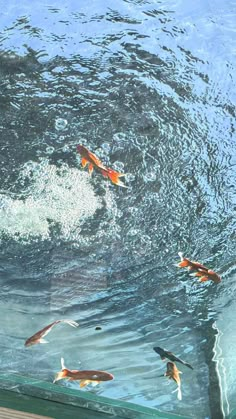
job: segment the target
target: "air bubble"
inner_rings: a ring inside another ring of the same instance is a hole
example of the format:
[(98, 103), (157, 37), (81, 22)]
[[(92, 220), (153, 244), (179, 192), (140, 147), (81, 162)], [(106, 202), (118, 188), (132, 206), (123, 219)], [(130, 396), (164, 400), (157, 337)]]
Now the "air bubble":
[(113, 137), (113, 140), (119, 142), (121, 140), (123, 140), (123, 142), (126, 138), (125, 134), (121, 132), (117, 132), (119, 133), (115, 133)]
[(147, 173), (147, 174), (143, 176), (145, 182), (152, 182), (156, 180), (156, 173), (154, 172), (151, 172)]
[(124, 170), (124, 164), (121, 162), (117, 161), (112, 165), (112, 169), (113, 168), (118, 171), (121, 172), (125, 171)]
[(50, 146), (52, 147), (48, 146), (46, 149), (46, 153), (50, 155), (51, 154), (54, 152), (54, 147)]
[(128, 182), (133, 182), (135, 179), (135, 175), (131, 174), (132, 173), (127, 173), (125, 178), (127, 181)]
[(59, 118), (55, 120), (55, 127), (57, 131), (64, 130), (66, 127), (68, 123), (66, 119)]
[(128, 233), (130, 236), (134, 236), (138, 235), (138, 230), (134, 228), (131, 228), (128, 232)]
[(132, 215), (137, 215), (138, 211), (138, 208), (136, 207), (129, 207), (128, 210)]
[(111, 147), (109, 143), (103, 143), (101, 146), (102, 149), (107, 153), (109, 153), (111, 149)]
[(62, 149), (63, 152), (69, 152), (70, 150), (69, 144), (68, 146), (67, 144), (65, 145), (64, 146)]

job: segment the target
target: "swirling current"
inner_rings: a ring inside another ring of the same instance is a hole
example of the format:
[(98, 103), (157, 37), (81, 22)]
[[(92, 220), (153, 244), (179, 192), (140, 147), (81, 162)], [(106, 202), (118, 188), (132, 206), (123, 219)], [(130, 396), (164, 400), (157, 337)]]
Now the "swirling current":
[[(221, 378), (220, 363), (225, 371), (233, 361), (223, 344), (220, 351), (217, 342), (220, 335), (225, 333), (224, 312), (233, 304), (234, 294), (236, 228), (235, 121), (236, 41), (234, 24), (236, 12), (235, 2), (231, 0), (206, 2), (139, 0), (113, 0), (90, 2), (69, 0), (56, 2), (23, 0), (20, 4), (13, 0), (1, 6), (0, 57), (0, 104), (1, 188), (0, 192), (1, 370), (52, 381), (63, 355), (69, 368), (100, 369), (112, 372), (116, 379), (88, 390), (95, 393), (197, 418), (211, 417), (217, 419), (236, 407), (232, 390), (235, 378), (230, 376), (227, 393)], [(180, 403), (172, 392), (175, 386), (159, 376), (165, 372), (165, 365), (153, 350), (154, 346), (166, 347), (195, 366), (192, 372), (183, 367), (182, 384), (183, 399)], [(82, 167), (75, 148), (80, 142), (96, 154), (105, 164), (126, 174), (127, 189), (116, 187), (96, 172), (90, 177)], [(222, 284), (199, 284), (184, 271), (176, 267), (179, 252), (214, 268), (222, 277)], [(48, 344), (25, 349), (24, 340), (56, 318), (71, 318), (81, 323), (78, 330), (60, 326), (51, 333)], [(75, 388), (78, 384), (62, 383)], [(94, 330), (99, 325), (103, 330)]]

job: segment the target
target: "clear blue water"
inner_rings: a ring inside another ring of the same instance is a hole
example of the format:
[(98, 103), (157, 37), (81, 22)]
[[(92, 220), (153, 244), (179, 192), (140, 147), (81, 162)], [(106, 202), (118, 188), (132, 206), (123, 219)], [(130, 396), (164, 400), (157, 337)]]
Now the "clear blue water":
[[(219, 396), (213, 392), (209, 363), (213, 357), (214, 325), (224, 320), (224, 307), (230, 305), (234, 295), (235, 247), (235, 58), (236, 51), (235, 22), (236, 7), (233, 1), (222, 2), (215, 0), (211, 2), (118, 0), (105, 2), (45, 1), (17, 3), (13, 0), (1, 6), (0, 65), (1, 193), (0, 197), (1, 277), (1, 339), (2, 369), (51, 381), (60, 367), (60, 356), (64, 357), (69, 368), (104, 369), (115, 374), (115, 380), (86, 391), (192, 416), (200, 419), (211, 415), (210, 407), (218, 402)], [(75, 150), (78, 143), (84, 143), (107, 164), (127, 173), (127, 190), (113, 186), (96, 173), (91, 178), (82, 169)], [(165, 370), (165, 366), (153, 351), (153, 346), (165, 346), (194, 365), (194, 372), (183, 368), (183, 399), (181, 404), (171, 392), (176, 386), (159, 377)], [(179, 250), (220, 272), (224, 281), (218, 286), (211, 284), (195, 285), (189, 276), (175, 267)], [(65, 317), (80, 321), (79, 331), (61, 325), (48, 336), (49, 344), (26, 349), (23, 345), (25, 339), (55, 319)], [(97, 325), (102, 325), (102, 331), (94, 331)]]

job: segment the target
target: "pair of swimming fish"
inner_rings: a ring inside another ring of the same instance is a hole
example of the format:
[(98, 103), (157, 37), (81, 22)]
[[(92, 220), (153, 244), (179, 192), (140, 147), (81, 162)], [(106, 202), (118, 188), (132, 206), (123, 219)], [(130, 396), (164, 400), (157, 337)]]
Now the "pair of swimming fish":
[(181, 260), (181, 261), (178, 265), (178, 267), (184, 268), (188, 268), (188, 270), (192, 270), (197, 271), (191, 276), (198, 277), (199, 277), (199, 282), (205, 282), (210, 280), (214, 282), (214, 283), (218, 283), (221, 282), (221, 277), (214, 271), (210, 269), (198, 262), (192, 261), (190, 259), (183, 257), (183, 253), (179, 252), (178, 255), (180, 256)]
[[(172, 352), (166, 350), (159, 347), (153, 347), (154, 351), (158, 353), (162, 360), (168, 359), (172, 362), (167, 362), (167, 370), (165, 374), (169, 379), (172, 379), (177, 383), (178, 399), (182, 400), (181, 384), (180, 375), (181, 371), (179, 371), (174, 362), (178, 362), (186, 366), (191, 369), (194, 368), (188, 363), (175, 356)], [(221, 282), (221, 278), (217, 273), (198, 262), (192, 261), (189, 259), (184, 257), (182, 253), (178, 253), (182, 261), (178, 265), (178, 267), (187, 268), (191, 271), (191, 270), (196, 271), (192, 276), (199, 277), (199, 282), (205, 282), (210, 280), (216, 283)]]
[(94, 169), (94, 168), (99, 172), (105, 177), (110, 179), (113, 184), (120, 186), (127, 188), (127, 187), (120, 179), (120, 178), (125, 176), (125, 174), (116, 171), (112, 169), (107, 167), (90, 151), (85, 147), (82, 145), (78, 145), (77, 147), (77, 151), (81, 156), (81, 163), (83, 168), (85, 168), (88, 164), (88, 170), (90, 175), (91, 175)]
[[(80, 381), (80, 386), (81, 388), (89, 384), (96, 385), (103, 381), (113, 380), (114, 376), (110, 373), (105, 371), (97, 370), (70, 370), (65, 367), (63, 358), (61, 358), (62, 371), (58, 372), (55, 378), (54, 382), (66, 378), (70, 381)], [(37, 344), (48, 343), (44, 338), (52, 329), (56, 325), (60, 323), (64, 323), (68, 324), (73, 327), (78, 327), (79, 325), (78, 323), (72, 320), (62, 319), (64, 320), (57, 320), (51, 323), (36, 333), (25, 341), (25, 346), (28, 347)]]
[(166, 358), (170, 360), (172, 362), (167, 362), (167, 370), (164, 375), (170, 379), (172, 379), (176, 382), (177, 386), (177, 390), (178, 392), (177, 396), (179, 400), (182, 400), (181, 383), (180, 375), (182, 372), (178, 370), (174, 362), (178, 362), (184, 365), (193, 370), (193, 367), (188, 363), (182, 360), (176, 356), (171, 352), (164, 349), (160, 347), (153, 347), (154, 351), (159, 354), (163, 362)]

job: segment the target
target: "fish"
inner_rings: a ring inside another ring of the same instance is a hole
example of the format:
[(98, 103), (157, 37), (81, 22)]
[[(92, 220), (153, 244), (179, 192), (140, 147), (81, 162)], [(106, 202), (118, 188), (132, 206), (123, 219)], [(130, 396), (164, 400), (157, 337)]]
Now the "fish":
[(177, 369), (176, 365), (172, 362), (168, 362), (167, 365), (167, 370), (165, 374), (163, 374), (169, 378), (169, 379), (173, 379), (175, 381), (177, 385), (177, 389), (174, 391), (178, 391), (177, 398), (180, 400), (182, 400), (181, 384), (180, 375), (178, 374), (183, 373)]
[(105, 177), (110, 179), (113, 184), (126, 188), (128, 187), (119, 179), (122, 177), (126, 176), (126, 174), (121, 173), (114, 170), (110, 168), (108, 168), (90, 151), (84, 146), (82, 145), (78, 145), (77, 147), (77, 151), (81, 156), (81, 163), (83, 168), (85, 168), (88, 164), (88, 170), (90, 175), (91, 175), (95, 167), (97, 171), (98, 171)]
[(199, 271), (193, 274), (192, 275), (192, 276), (199, 277), (199, 282), (205, 282), (211, 280), (215, 283), (217, 283), (221, 282), (221, 278), (217, 273), (210, 269), (206, 271), (202, 271), (201, 268)]
[(172, 352), (168, 351), (165, 349), (158, 347), (154, 347), (153, 350), (160, 355), (161, 359), (164, 360), (167, 358), (168, 359), (173, 362), (178, 362), (193, 370), (194, 369), (191, 364), (188, 363), (175, 356)]
[(199, 277), (199, 282), (205, 282), (211, 280), (215, 283), (217, 283), (221, 282), (221, 278), (217, 273), (198, 262), (192, 261), (187, 258), (183, 257), (183, 255), (180, 251), (178, 254), (181, 258), (181, 262), (176, 266), (181, 267), (186, 267), (190, 270), (194, 270), (198, 272), (189, 275)]
[(181, 262), (176, 266), (183, 268), (181, 267), (186, 267), (190, 270), (196, 270), (201, 269), (202, 271), (206, 271), (209, 269), (200, 263), (195, 261), (191, 261), (190, 259), (183, 257), (183, 253), (181, 252), (180, 252), (177, 254), (180, 256), (181, 260)]
[(56, 374), (55, 378), (53, 382), (54, 383), (62, 379), (67, 379), (70, 381), (80, 381), (80, 388), (82, 388), (89, 384), (96, 385), (103, 381), (109, 381), (114, 379), (114, 376), (110, 373), (105, 371), (97, 370), (70, 370), (65, 367), (64, 360), (65, 359), (61, 358), (61, 366), (62, 370)]
[(55, 325), (60, 323), (64, 323), (68, 324), (73, 327), (78, 327), (79, 325), (78, 323), (72, 320), (69, 320), (66, 319), (62, 320), (57, 320), (51, 323), (50, 324), (39, 331), (32, 336), (28, 338), (25, 342), (25, 346), (27, 347), (40, 343), (48, 343), (44, 338), (52, 329)]

